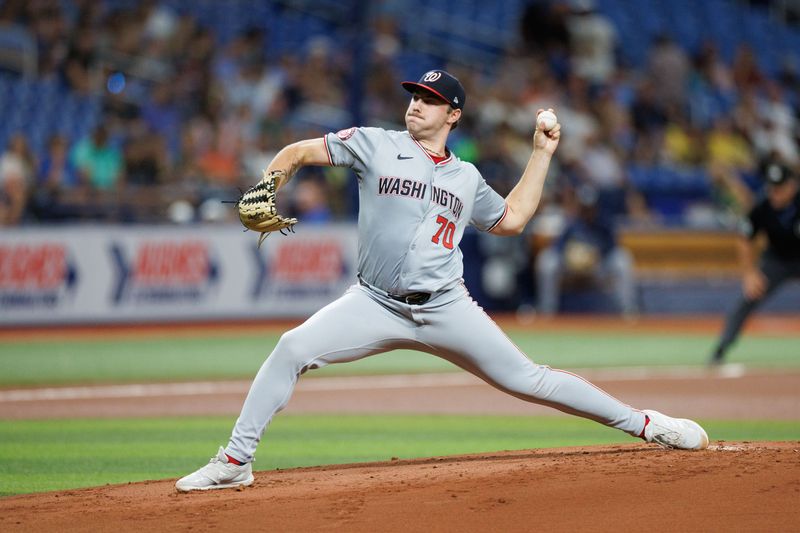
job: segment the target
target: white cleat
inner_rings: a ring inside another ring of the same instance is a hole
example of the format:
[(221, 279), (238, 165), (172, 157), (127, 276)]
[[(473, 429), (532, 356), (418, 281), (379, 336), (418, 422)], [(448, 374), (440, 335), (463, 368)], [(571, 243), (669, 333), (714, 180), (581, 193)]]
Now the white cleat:
[(689, 419), (676, 419), (652, 410), (642, 410), (649, 418), (649, 422), (645, 428), (644, 436), (646, 441), (658, 444), (666, 448), (676, 449), (697, 450), (707, 449), (709, 442), (707, 434), (699, 424)]
[(207, 490), (233, 488), (252, 485), (254, 478), (252, 471), (252, 464), (237, 465), (229, 462), (225, 454), (224, 448), (220, 447), (217, 455), (211, 458), (208, 464), (193, 473), (178, 480), (175, 486), (179, 492), (187, 492), (199, 490)]

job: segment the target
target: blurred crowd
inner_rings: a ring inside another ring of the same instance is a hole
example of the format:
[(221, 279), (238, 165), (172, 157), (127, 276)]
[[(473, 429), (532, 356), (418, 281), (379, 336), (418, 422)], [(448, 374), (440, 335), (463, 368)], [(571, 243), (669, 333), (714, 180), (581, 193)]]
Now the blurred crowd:
[[(38, 49), (37, 79), (53, 80), (74, 93), (102, 98), (102, 116), (91, 132), (80, 139), (54, 133), (41, 153), (33, 153), (23, 133), (12, 135), (0, 158), (0, 223), (10, 225), (69, 220), (95, 220), (119, 222), (176, 222), (230, 220), (234, 212), (221, 201), (234, 199), (257, 180), (274, 154), (287, 143), (352, 125), (352, 49), (340, 44), (336, 34), (310, 39), (302, 49), (277, 52), (270, 49), (266, 21), (259, 21), (224, 43), (188, 11), (180, 13), (155, 0), (133, 3), (134, 7), (111, 9), (104, 2), (77, 0), (69, 17), (58, 0), (6, 0), (0, 7), (0, 31), (13, 27), (32, 34)], [(646, 65), (630, 65), (620, 59), (617, 29), (589, 0), (531, 2), (520, 15), (518, 46), (506, 51), (493, 65), (465, 66), (465, 57), (442, 65), (463, 80), (468, 96), (464, 119), (451, 138), (451, 149), (461, 158), (475, 163), (489, 183), (503, 196), (515, 184), (529, 156), (536, 109), (554, 107), (565, 131), (548, 182), (541, 224), (577, 212), (577, 189), (592, 187), (604, 214), (629, 223), (660, 225), (665, 217), (629, 177), (631, 166), (701, 169), (709, 181), (710, 193), (699, 207), (716, 220), (745, 211), (759, 190), (758, 171), (765, 161), (778, 159), (790, 166), (800, 165), (798, 116), (800, 84), (796, 70), (764, 73), (754, 50), (742, 43), (731, 60), (725, 60), (713, 41), (688, 51), (665, 33), (649, 44)], [(398, 84), (403, 77), (395, 59), (409, 45), (407, 32), (389, 13), (377, 9), (370, 24), (371, 41), (359, 101), (363, 124), (400, 129), (408, 97)], [(353, 180), (340, 169), (305, 169), (279, 197), (285, 211), (309, 223), (353, 218), (356, 212)]]

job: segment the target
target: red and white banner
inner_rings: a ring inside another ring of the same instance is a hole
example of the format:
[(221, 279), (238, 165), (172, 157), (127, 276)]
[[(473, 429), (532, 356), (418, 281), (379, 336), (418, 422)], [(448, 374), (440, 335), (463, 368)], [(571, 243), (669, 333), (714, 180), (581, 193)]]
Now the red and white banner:
[(357, 235), (355, 225), (336, 225), (304, 228), (299, 226), (292, 236), (270, 236), (258, 250), (256, 234), (243, 232), (237, 225), (186, 228), (169, 226), (69, 227), (46, 227), (7, 229), (0, 234), (0, 325), (26, 325), (58, 323), (180, 321), (249, 318), (291, 318), (307, 316), (341, 295), (356, 280)]

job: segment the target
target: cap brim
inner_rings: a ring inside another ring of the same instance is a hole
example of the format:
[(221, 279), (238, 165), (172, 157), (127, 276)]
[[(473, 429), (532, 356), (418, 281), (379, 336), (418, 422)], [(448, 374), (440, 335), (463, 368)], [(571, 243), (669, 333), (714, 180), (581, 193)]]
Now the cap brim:
[(786, 183), (791, 179), (787, 177), (778, 181), (771, 180), (767, 180), (766, 182), (767, 186), (780, 186)]
[(407, 81), (400, 83), (404, 89), (410, 93), (413, 93), (420, 89), (424, 90), (431, 93), (438, 97), (446, 103), (454, 107), (452, 102), (446, 98), (439, 92), (425, 85), (415, 82)]

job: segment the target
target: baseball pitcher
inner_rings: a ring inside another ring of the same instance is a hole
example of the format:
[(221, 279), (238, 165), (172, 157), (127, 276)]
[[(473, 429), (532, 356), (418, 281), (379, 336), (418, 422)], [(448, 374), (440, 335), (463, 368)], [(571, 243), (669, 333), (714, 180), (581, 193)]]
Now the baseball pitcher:
[(284, 334), (255, 377), (227, 446), (220, 449), (207, 465), (178, 481), (175, 488), (182, 492), (245, 486), (253, 483), (252, 462), (259, 442), (273, 416), (287, 404), (300, 374), (329, 364), (347, 362), (399, 348), (419, 350), (446, 359), (497, 388), (523, 400), (552, 407), (568, 413), (587, 418), (666, 447), (697, 450), (708, 447), (707, 433), (694, 421), (671, 418), (656, 411), (634, 409), (573, 374), (531, 362), (473, 300), (462, 281), (462, 257), (458, 245), (468, 224), (497, 235), (520, 234), (537, 209), (551, 158), (558, 145), (561, 132), (558, 122), (539, 120), (533, 138), (533, 152), (518, 183), (505, 199), (490, 188), (473, 165), (458, 159), (445, 145), (449, 134), (459, 123), (467, 96), (456, 77), (442, 70), (431, 70), (416, 81), (401, 84), (412, 95), (405, 115), (406, 131), (389, 131), (378, 128), (356, 127), (291, 144), (280, 151), (266, 170), (264, 178), (240, 199), (240, 216), (244, 225), (262, 233), (289, 228), (297, 221), (276, 214), (274, 194), (303, 165), (349, 166), (358, 177), (360, 205), (358, 220), (358, 280), (340, 298), (317, 312), (300, 326)]

